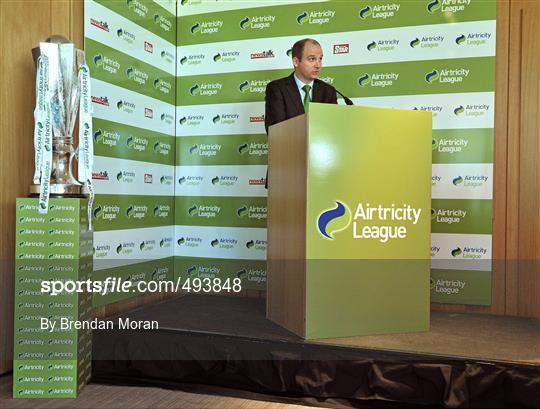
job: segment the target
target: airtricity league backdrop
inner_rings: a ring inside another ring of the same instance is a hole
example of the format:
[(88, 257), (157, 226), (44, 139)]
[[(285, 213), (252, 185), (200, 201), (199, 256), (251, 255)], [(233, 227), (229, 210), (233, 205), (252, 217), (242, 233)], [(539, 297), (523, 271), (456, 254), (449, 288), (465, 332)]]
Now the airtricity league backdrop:
[[(93, 78), (94, 120), (96, 152), (95, 181), (99, 193), (94, 210), (96, 229), (96, 264), (120, 260), (124, 264), (158, 257), (163, 268), (147, 262), (138, 279), (148, 279), (165, 271), (171, 276), (170, 256), (175, 255), (175, 276), (241, 277), (245, 288), (264, 289), (266, 246), (266, 192), (264, 185), (267, 157), (267, 141), (264, 129), (264, 93), (267, 82), (291, 74), (290, 48), (297, 39), (314, 36), (322, 45), (324, 54), (323, 79), (353, 99), (355, 104), (432, 111), (433, 117), (432, 237), (432, 301), (488, 305), (491, 301), (491, 259), (495, 44), (495, 0), (339, 1), (212, 1), (190, 0), (159, 2), (136, 0), (116, 1), (101, 0), (86, 2), (86, 54)], [(120, 271), (133, 277), (133, 268)]]

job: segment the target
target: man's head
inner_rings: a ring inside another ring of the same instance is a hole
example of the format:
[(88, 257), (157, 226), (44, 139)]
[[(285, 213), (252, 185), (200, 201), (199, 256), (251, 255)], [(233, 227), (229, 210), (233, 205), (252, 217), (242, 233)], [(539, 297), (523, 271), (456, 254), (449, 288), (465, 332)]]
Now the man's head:
[(293, 45), (292, 52), (292, 59), (296, 76), (306, 84), (319, 77), (322, 66), (322, 60), (323, 56), (322, 49), (319, 43), (315, 40), (307, 38), (298, 41)]

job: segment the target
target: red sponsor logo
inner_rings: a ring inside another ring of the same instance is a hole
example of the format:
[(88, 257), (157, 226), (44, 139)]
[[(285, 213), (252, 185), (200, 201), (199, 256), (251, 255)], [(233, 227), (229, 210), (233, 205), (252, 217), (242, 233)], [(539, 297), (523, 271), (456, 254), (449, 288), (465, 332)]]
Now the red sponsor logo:
[(149, 184), (153, 183), (153, 175), (151, 174), (145, 173), (144, 176), (144, 183), (148, 183)]
[(252, 53), (250, 56), (251, 59), (271, 58), (273, 58), (275, 57), (273, 50), (269, 50), (258, 53)]
[(108, 23), (102, 21), (98, 21), (92, 18), (90, 18), (90, 24), (104, 31), (109, 32), (109, 30)]
[(262, 116), (250, 116), (250, 123), (263, 122), (264, 122), (265, 118), (264, 115)]
[(92, 172), (92, 179), (95, 180), (109, 180), (108, 173), (107, 171), (100, 171), (98, 172)]
[(337, 44), (333, 45), (333, 54), (348, 54), (350, 49), (349, 44)]
[(145, 106), (145, 117), (150, 118), (152, 119), (153, 117), (153, 110), (150, 108), (146, 108)]
[(144, 47), (145, 51), (150, 52), (148, 53), (153, 53), (153, 44), (147, 41), (144, 42)]
[(100, 104), (100, 105), (109, 106), (108, 98), (106, 97), (98, 97), (92, 96), (91, 98), (93, 103)]
[(249, 181), (249, 185), (265, 185), (265, 178), (262, 178), (258, 179), (250, 179)]

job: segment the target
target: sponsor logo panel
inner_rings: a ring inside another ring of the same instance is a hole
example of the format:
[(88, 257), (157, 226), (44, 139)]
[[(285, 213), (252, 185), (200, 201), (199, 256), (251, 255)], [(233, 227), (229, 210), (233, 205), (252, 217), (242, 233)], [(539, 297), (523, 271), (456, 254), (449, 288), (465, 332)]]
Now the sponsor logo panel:
[(451, 199), (432, 199), (431, 216), (432, 233), (488, 234), (492, 233), (492, 200), (473, 200)]
[(266, 260), (266, 255), (267, 241), (265, 228), (251, 228), (208, 226), (191, 226), (177, 225), (175, 228), (175, 255), (187, 257), (203, 257), (227, 259)]
[(193, 197), (177, 196), (175, 203), (175, 223), (183, 225), (237, 227), (253, 227), (266, 228), (267, 212), (266, 198), (262, 197), (257, 198), (221, 197)]
[(493, 191), (493, 164), (432, 164), (432, 199), (492, 199)]
[(491, 273), (487, 271), (441, 270), (432, 268), (430, 281), (431, 297), (431, 302), (454, 304), (491, 305)]

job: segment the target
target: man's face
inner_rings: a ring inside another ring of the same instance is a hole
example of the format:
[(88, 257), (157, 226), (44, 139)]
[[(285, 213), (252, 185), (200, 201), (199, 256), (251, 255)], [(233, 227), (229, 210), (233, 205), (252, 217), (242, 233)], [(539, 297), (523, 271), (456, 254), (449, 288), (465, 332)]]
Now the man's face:
[(293, 63), (296, 75), (299, 79), (305, 83), (308, 83), (319, 77), (322, 66), (322, 62), (323, 54), (320, 46), (311, 42), (307, 42), (304, 46), (302, 57), (300, 60), (294, 56)]

